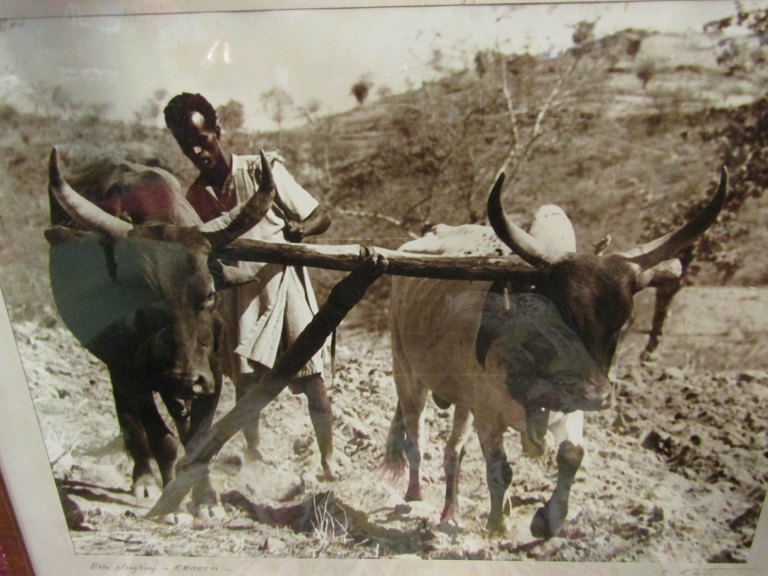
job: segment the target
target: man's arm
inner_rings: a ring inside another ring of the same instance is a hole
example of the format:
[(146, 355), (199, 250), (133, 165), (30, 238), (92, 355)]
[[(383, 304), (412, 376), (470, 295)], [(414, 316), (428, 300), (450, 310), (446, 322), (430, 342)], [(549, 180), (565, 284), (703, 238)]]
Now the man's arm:
[(299, 243), (306, 237), (321, 234), (327, 230), (331, 223), (330, 211), (323, 206), (302, 187), (293, 178), (280, 161), (272, 163), (272, 172), (276, 187), (275, 201), (289, 218), (283, 229), (284, 238), (290, 242)]
[(330, 227), (332, 219), (329, 211), (323, 205), (318, 205), (309, 216), (300, 222), (289, 221), (283, 229), (286, 240), (296, 243), (301, 242), (305, 237), (309, 236), (322, 234)]

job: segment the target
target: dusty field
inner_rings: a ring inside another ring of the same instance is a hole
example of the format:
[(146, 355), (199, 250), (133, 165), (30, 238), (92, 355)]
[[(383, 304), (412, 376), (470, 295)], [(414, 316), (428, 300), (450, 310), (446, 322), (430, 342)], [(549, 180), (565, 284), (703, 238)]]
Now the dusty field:
[[(144, 511), (130, 496), (130, 463), (123, 451), (107, 376), (100, 363), (83, 351), (64, 328), (53, 323), (15, 325), (17, 339), (54, 472), (71, 525), (75, 549), (82, 554), (186, 555), (201, 556), (390, 557), (407, 553), (426, 558), (466, 558), (499, 560), (745, 562), (768, 482), (768, 369), (764, 340), (768, 292), (752, 290), (685, 290), (678, 302), (660, 364), (640, 367), (637, 362), (648, 314), (646, 296), (634, 328), (625, 339), (613, 367), (618, 399), (613, 409), (588, 415), (586, 429), (588, 455), (573, 487), (569, 517), (561, 535), (547, 542), (534, 539), (527, 528), (537, 507), (549, 497), (555, 481), (554, 450), (538, 461), (522, 457), (517, 434), (508, 433), (506, 447), (514, 472), (506, 537), (490, 537), (484, 529), (488, 506), (484, 464), (476, 437), (471, 438), (462, 472), (461, 521), (439, 524), (443, 495), (442, 450), (452, 410), (442, 411), (429, 401), (423, 467), (425, 502), (404, 504), (405, 478), (393, 481), (380, 474), (384, 441), (395, 402), (387, 336), (346, 327), (340, 330), (336, 377), (331, 393), (334, 405), (335, 441), (342, 479), (332, 483), (318, 481), (320, 465), (304, 397), (285, 392), (266, 410), (262, 422), (262, 462), (243, 465), (240, 456), (245, 443), (239, 435), (228, 444), (215, 462), (214, 477), (227, 513), (223, 519), (172, 526), (142, 519)], [(232, 407), (232, 389), (227, 385), (221, 411)]]

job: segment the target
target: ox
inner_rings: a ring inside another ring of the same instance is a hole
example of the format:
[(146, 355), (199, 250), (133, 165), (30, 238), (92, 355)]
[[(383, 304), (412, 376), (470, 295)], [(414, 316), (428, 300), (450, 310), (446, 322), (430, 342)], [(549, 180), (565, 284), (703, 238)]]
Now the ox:
[[(84, 198), (62, 178), (56, 147), (50, 156), (49, 187), (52, 227), (45, 232), (50, 244), (50, 275), (53, 294), (60, 315), (74, 336), (109, 368), (118, 420), (127, 450), (134, 462), (132, 491), (138, 499), (152, 497), (157, 491), (150, 466), (151, 457), (156, 460), (164, 486), (173, 480), (179, 445), (159, 414), (152, 392), (158, 392), (172, 417), (183, 445), (212, 422), (222, 381), (218, 358), (220, 320), (215, 310), (215, 285), (208, 261), (211, 250), (226, 245), (259, 222), (269, 208), (275, 192), (270, 168), (262, 153), (264, 169), (259, 191), (249, 202), (205, 225), (182, 195), (176, 178), (162, 170), (107, 158), (91, 166), (82, 177)], [(209, 506), (215, 498), (207, 477), (199, 485), (195, 500)]]
[(610, 391), (608, 372), (616, 349), (619, 333), (632, 311), (633, 295), (653, 281), (654, 275), (669, 276), (670, 259), (699, 236), (716, 220), (726, 197), (727, 175), (723, 168), (719, 189), (705, 209), (680, 229), (625, 253), (607, 255), (577, 254), (572, 226), (561, 209), (550, 206), (540, 210), (529, 234), (506, 217), (501, 202), (502, 174), (493, 187), (488, 202), (490, 228), (481, 226), (439, 226), (429, 235), (401, 246), (402, 251), (430, 254), (489, 256), (513, 253), (533, 267), (522, 271), (511, 255), (509, 279), (501, 283), (394, 278), (391, 300), (393, 367), (398, 402), (387, 439), (385, 464), (396, 473), (403, 470), (407, 458), (410, 474), (405, 500), (422, 499), (419, 476), (421, 419), (429, 391), (441, 409), (454, 404), (453, 428), (444, 452), (446, 491), (442, 520), (450, 519), (456, 513), (460, 465), (473, 419), (486, 463), (491, 504), (487, 527), (492, 531), (504, 531), (503, 504), (513, 474), (503, 447), (503, 431), (509, 426), (520, 432), (527, 455), (542, 455), (548, 428), (558, 444), (556, 487), (548, 502), (537, 510), (530, 527), (534, 537), (549, 538), (558, 533), (567, 515), (569, 492), (584, 455), (582, 444), (583, 411), (606, 408)]

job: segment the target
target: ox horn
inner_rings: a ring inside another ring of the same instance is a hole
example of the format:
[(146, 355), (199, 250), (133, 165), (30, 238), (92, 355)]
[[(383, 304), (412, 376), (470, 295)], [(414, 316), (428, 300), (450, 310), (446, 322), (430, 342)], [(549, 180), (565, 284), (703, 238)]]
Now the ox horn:
[(214, 249), (225, 246), (239, 237), (260, 222), (270, 208), (275, 194), (275, 188), (271, 166), (262, 149), (260, 153), (261, 163), (261, 176), (258, 190), (249, 200), (230, 211), (200, 226), (200, 230)]
[(505, 213), (501, 201), (501, 191), (505, 178), (505, 173), (501, 171), (490, 193), (487, 205), (487, 209), (489, 221), (494, 231), (501, 241), (525, 261), (536, 268), (541, 268), (557, 261), (562, 257), (562, 253), (555, 253), (544, 243), (529, 234), (509, 219)]
[(641, 269), (646, 270), (664, 261), (675, 257), (679, 251), (692, 243), (712, 225), (720, 214), (726, 200), (728, 183), (728, 174), (727, 170), (723, 165), (718, 190), (708, 204), (698, 214), (679, 229), (650, 242), (625, 252), (617, 254), (630, 262), (638, 265)]
[(73, 220), (88, 230), (97, 232), (116, 237), (124, 237), (133, 229), (132, 225), (106, 212), (76, 192), (63, 178), (60, 167), (57, 147), (54, 145), (49, 160), (49, 191), (60, 205)]

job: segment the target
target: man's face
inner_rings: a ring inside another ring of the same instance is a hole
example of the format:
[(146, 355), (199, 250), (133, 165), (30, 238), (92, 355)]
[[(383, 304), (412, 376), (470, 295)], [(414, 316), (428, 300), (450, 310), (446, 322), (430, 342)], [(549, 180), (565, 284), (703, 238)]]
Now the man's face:
[(228, 163), (219, 141), (220, 132), (217, 126), (212, 128), (206, 124), (204, 117), (199, 112), (191, 111), (182, 125), (175, 128), (172, 132), (183, 152), (202, 173), (210, 172), (216, 168), (226, 168)]

